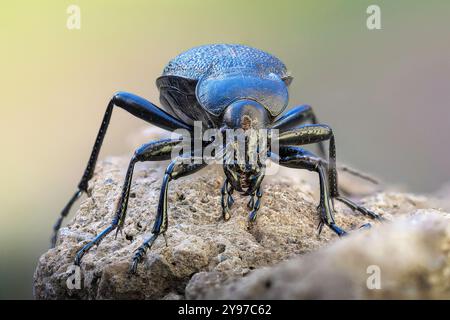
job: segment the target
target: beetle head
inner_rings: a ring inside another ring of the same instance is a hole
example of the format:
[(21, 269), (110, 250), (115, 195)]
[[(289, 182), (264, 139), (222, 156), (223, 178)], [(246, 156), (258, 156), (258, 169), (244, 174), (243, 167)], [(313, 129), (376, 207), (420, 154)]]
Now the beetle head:
[(254, 129), (267, 128), (270, 118), (269, 114), (267, 110), (264, 106), (257, 102), (253, 100), (245, 99), (241, 99), (233, 102), (227, 107), (223, 116), (223, 121), (224, 125), (228, 128), (235, 129), (241, 129), (245, 130)]
[(235, 101), (229, 105), (225, 111), (223, 121), (225, 128), (226, 153), (225, 151), (224, 171), (233, 188), (239, 191), (248, 194), (252, 194), (259, 186), (264, 176), (265, 169), (265, 165), (263, 156), (267, 149), (267, 137), (263, 135), (267, 132), (264, 128), (267, 128), (270, 116), (266, 108), (254, 100), (243, 99)]

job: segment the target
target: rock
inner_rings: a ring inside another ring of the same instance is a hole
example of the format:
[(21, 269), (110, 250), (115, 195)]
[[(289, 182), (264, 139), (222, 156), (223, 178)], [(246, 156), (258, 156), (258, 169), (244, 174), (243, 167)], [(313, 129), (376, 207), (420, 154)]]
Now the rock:
[[(248, 222), (247, 198), (236, 195), (231, 219), (225, 222), (221, 217), (220, 190), (224, 175), (218, 167), (207, 168), (192, 176), (171, 182), (169, 189), (169, 228), (167, 232), (168, 247), (163, 237), (159, 237), (134, 276), (129, 273), (129, 266), (134, 252), (150, 233), (156, 210), (163, 172), (167, 163), (138, 164), (135, 171), (124, 230), (115, 238), (113, 233), (107, 236), (100, 245), (85, 255), (81, 267), (81, 289), (68, 289), (67, 280), (72, 274), (73, 261), (77, 251), (111, 222), (128, 162), (126, 158), (114, 157), (99, 163), (94, 177), (90, 184), (92, 195), (81, 202), (78, 212), (69, 224), (61, 230), (57, 246), (40, 257), (34, 277), (34, 294), (36, 299), (130, 299), (275, 298), (444, 297), (449, 297), (449, 245), (448, 214), (431, 209), (437, 206), (429, 198), (400, 193), (377, 193), (362, 199), (363, 204), (394, 222), (380, 225), (338, 203), (335, 204), (337, 224), (353, 233), (341, 241), (326, 227), (318, 237), (317, 182), (310, 183), (311, 174), (285, 168), (278, 174), (265, 180), (262, 206), (255, 224)], [(368, 290), (365, 282), (368, 276), (366, 270), (369, 265), (380, 266), (382, 274), (382, 284), (387, 290)], [(359, 230), (360, 226), (370, 221), (375, 226), (369, 230)]]
[(210, 289), (202, 298), (213, 299), (414, 299), (450, 299), (450, 216), (444, 217), (440, 213), (429, 211), (418, 210), (414, 216), (396, 220), (390, 224), (352, 235), (319, 251), (284, 262), (276, 266), (256, 271), (246, 277), (228, 283), (219, 288)]

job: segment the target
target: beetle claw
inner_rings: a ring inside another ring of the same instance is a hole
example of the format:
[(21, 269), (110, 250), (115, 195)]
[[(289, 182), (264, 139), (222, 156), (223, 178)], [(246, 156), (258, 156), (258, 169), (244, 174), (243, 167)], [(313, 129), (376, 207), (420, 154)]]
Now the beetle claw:
[(123, 236), (123, 226), (121, 225), (119, 225), (116, 230), (115, 237), (116, 240), (117, 238), (118, 233), (120, 233), (121, 236)]

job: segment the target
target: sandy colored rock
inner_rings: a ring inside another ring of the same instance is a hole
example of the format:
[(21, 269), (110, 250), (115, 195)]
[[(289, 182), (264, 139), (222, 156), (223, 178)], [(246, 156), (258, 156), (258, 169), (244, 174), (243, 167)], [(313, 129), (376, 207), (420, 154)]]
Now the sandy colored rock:
[(284, 262), (274, 267), (259, 270), (241, 279), (228, 283), (220, 288), (212, 289), (201, 297), (211, 299), (385, 299), (450, 299), (450, 230), (449, 217), (444, 217), (438, 212), (419, 210), (412, 216), (396, 220), (390, 224), (354, 234), (319, 251)]
[[(317, 182), (311, 184), (311, 175), (303, 175), (295, 170), (286, 170), (265, 180), (263, 202), (257, 221), (251, 225), (248, 221), (247, 199), (236, 195), (231, 220), (224, 222), (221, 217), (220, 192), (224, 177), (219, 167), (207, 168), (192, 176), (171, 182), (169, 189), (169, 212), (168, 247), (160, 236), (134, 276), (128, 272), (133, 253), (150, 233), (156, 210), (163, 171), (167, 163), (139, 164), (135, 171), (124, 231), (115, 238), (113, 233), (106, 237), (99, 247), (94, 247), (82, 260), (82, 289), (69, 289), (66, 284), (76, 251), (109, 224), (114, 214), (128, 162), (125, 158), (114, 157), (99, 163), (94, 177), (90, 184), (93, 196), (83, 199), (74, 218), (61, 230), (57, 246), (40, 257), (34, 278), (34, 294), (37, 299), (62, 299), (71, 298), (94, 299), (143, 299), (254, 298), (346, 298), (381, 297), (449, 297), (449, 241), (448, 218), (444, 212), (429, 209), (437, 206), (424, 197), (398, 193), (377, 193), (361, 200), (369, 208), (396, 222), (378, 226), (368, 230), (359, 230), (360, 225), (373, 221), (336, 202), (336, 223), (349, 231), (355, 230), (347, 239), (340, 240), (326, 227), (319, 237), (316, 230), (319, 222), (317, 211)], [(367, 291), (363, 286), (367, 278), (366, 267), (372, 264), (380, 265), (388, 290)], [(418, 216), (412, 220), (405, 218), (411, 215)]]

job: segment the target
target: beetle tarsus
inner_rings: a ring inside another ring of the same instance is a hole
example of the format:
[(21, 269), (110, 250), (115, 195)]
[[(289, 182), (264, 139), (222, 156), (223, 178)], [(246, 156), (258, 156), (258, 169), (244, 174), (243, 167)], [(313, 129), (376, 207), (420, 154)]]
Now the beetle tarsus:
[(359, 205), (347, 198), (342, 196), (338, 196), (334, 198), (334, 199), (339, 201), (343, 203), (348, 206), (348, 207), (354, 211), (358, 211), (364, 215), (369, 217), (375, 220), (381, 221), (385, 221), (387, 220), (378, 214), (360, 205)]
[(63, 209), (60, 215), (60, 216), (56, 222), (53, 227), (53, 234), (51, 240), (51, 248), (54, 248), (56, 245), (58, 232), (62, 224), (63, 220), (69, 213), (71, 208), (77, 199), (81, 196), (83, 191), (81, 190), (77, 190)]
[(332, 230), (340, 237), (347, 235), (348, 233), (344, 230), (335, 224), (333, 223), (332, 223), (328, 225), (331, 230)]
[(130, 271), (132, 274), (136, 274), (137, 270), (138, 264), (141, 263), (146, 254), (146, 251), (152, 247), (154, 243), (158, 236), (155, 232), (152, 236), (145, 240), (143, 244), (136, 250), (132, 260), (132, 265), (131, 263)]
[[(253, 204), (251, 213), (249, 215), (249, 221), (252, 222), (256, 221), (257, 215), (261, 205), (261, 199), (263, 195), (262, 189), (260, 186), (255, 193), (255, 195), (252, 195), (250, 200), (252, 203)], [(254, 201), (254, 196), (256, 196), (256, 201)]]
[(116, 225), (112, 224), (106, 228), (91, 241), (87, 244), (80, 250), (77, 253), (74, 262), (75, 265), (80, 266), (83, 256), (95, 245), (99, 245), (104, 238), (113, 230), (118, 226)]
[(228, 221), (231, 217), (230, 210), (229, 210), (231, 206), (234, 202), (233, 198), (231, 196), (233, 190), (230, 184), (229, 183), (228, 179), (225, 179), (224, 183), (221, 190), (221, 198), (222, 216), (224, 220), (224, 221)]

